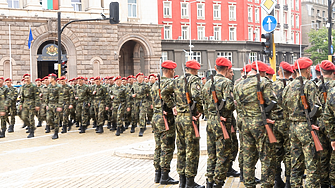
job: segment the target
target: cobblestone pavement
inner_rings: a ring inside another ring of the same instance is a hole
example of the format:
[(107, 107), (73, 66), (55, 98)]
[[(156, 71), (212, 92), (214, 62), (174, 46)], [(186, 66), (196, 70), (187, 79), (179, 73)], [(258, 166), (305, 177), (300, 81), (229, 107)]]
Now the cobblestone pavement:
[[(95, 187), (135, 188), (168, 187), (178, 187), (178, 185), (172, 186), (161, 186), (153, 182), (154, 171), (152, 157), (154, 141), (150, 126), (148, 128), (143, 137), (138, 137), (138, 127), (135, 134), (129, 133), (129, 129), (119, 137), (115, 137), (115, 133), (104, 128), (104, 134), (96, 134), (93, 128), (88, 129), (85, 134), (79, 134), (77, 129), (73, 128), (68, 134), (59, 134), (59, 140), (52, 140), (51, 137), (53, 133), (45, 134), (44, 131), (45, 126), (37, 128), (34, 139), (27, 139), (25, 129), (22, 129), (22, 123), (18, 118), (14, 133), (6, 133), (6, 138), (0, 139), (0, 187), (35, 187)], [(196, 182), (205, 185), (206, 162), (207, 156), (201, 154)], [(201, 122), (201, 145), (202, 154), (205, 154), (206, 142), (205, 128), (206, 122)], [(225, 187), (244, 187), (243, 183), (239, 183), (239, 178), (227, 178)], [(173, 159), (171, 166), (172, 167), (170, 175), (177, 180), (179, 175), (176, 172), (176, 159)], [(233, 166), (238, 170), (238, 164), (236, 161)], [(261, 177), (258, 170), (256, 174), (258, 178)], [(261, 169), (258, 164), (257, 169)]]

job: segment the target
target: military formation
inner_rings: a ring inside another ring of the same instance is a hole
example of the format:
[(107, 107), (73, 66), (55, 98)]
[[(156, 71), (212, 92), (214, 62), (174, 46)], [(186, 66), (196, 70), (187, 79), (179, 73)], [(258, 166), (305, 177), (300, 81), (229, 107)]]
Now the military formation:
[[(323, 61), (315, 67), (317, 78), (312, 79), (311, 71), (313, 63), (309, 58), (303, 57), (295, 61), (293, 66), (286, 62), (280, 62), (276, 81), (271, 81), (276, 72), (268, 65), (260, 61), (245, 65), (241, 71), (242, 77), (233, 82), (232, 62), (224, 57), (218, 57), (214, 67), (216, 74), (212, 74), (206, 78), (197, 77), (201, 65), (195, 60), (188, 61), (182, 67), (184, 75), (179, 76), (175, 75), (176, 63), (169, 60), (162, 62), (161, 67), (161, 74), (145, 76), (140, 72), (136, 76), (120, 77), (79, 77), (68, 80), (64, 77), (58, 78), (54, 73), (32, 83), (29, 74), (23, 75), (23, 84), (19, 89), (13, 88), (11, 79), (0, 77), (0, 108), (1, 130), (0, 138), (4, 138), (8, 126), (8, 132), (14, 132), (15, 116), (18, 115), (23, 121), (28, 133), (28, 138), (34, 137), (34, 130), (46, 121), (45, 133), (54, 132), (52, 139), (59, 139), (59, 129), (62, 128), (61, 133), (66, 133), (74, 126), (78, 127), (82, 135), (92, 122), (97, 134), (103, 134), (106, 122), (108, 130), (114, 131), (117, 137), (130, 127), (130, 133), (135, 133), (135, 128), (139, 127), (138, 136), (142, 137), (147, 128), (146, 124), (152, 124), (155, 142), (154, 161), (155, 175), (154, 182), (164, 185), (179, 184), (180, 188), (205, 188), (194, 181), (198, 169), (200, 150), (200, 119), (207, 121), (207, 158), (206, 188), (223, 188), (227, 177), (240, 177), (246, 188), (255, 188), (258, 183), (263, 187), (274, 187), (279, 188), (302, 187), (305, 178), (305, 187), (335, 187), (335, 119), (335, 66), (328, 60)], [(175, 180), (169, 176), (171, 162), (175, 148), (177, 146), (177, 170), (179, 181)], [(255, 177), (255, 166), (259, 159), (261, 163), (261, 180)], [(235, 171), (232, 167), (238, 152), (240, 172)], [(284, 169), (285, 181), (280, 177)], [(35, 128), (35, 115), (38, 121)], [(281, 168), (282, 162), (286, 168)]]

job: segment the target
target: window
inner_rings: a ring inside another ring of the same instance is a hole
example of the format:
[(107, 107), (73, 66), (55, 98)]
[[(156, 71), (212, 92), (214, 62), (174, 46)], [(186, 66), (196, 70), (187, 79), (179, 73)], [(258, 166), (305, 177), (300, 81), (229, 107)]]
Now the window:
[(250, 59), (249, 63), (251, 63), (257, 60), (257, 52), (250, 52), (249, 55), (249, 61)]
[(204, 15), (205, 8), (204, 10), (205, 5), (202, 3), (198, 3), (197, 6), (197, 15), (198, 19), (203, 19), (205, 16), (204, 17), (205, 13)]
[(248, 30), (248, 40), (251, 41), (253, 40), (253, 28), (249, 27)]
[(184, 18), (188, 18), (188, 3), (181, 3), (181, 17)]
[(167, 51), (162, 51), (162, 62), (166, 61), (167, 59), (168, 61), (168, 55)]
[(299, 16), (297, 14), (296, 19), (296, 28), (299, 28)]
[(286, 43), (287, 39), (287, 31), (284, 31), (283, 34), (283, 42)]
[(219, 5), (213, 5), (213, 19), (216, 20), (221, 20), (221, 6)]
[(188, 33), (189, 29), (189, 27), (187, 26), (182, 26), (182, 37), (181, 35), (182, 39), (186, 40), (189, 39)]
[(164, 2), (163, 3), (163, 13), (164, 17), (171, 17), (171, 2), (167, 1), (166, 1)]
[(298, 12), (299, 10), (299, 0), (295, 0), (295, 8)]
[(319, 17), (320, 15), (320, 10), (317, 10), (317, 15), (315, 15)]
[(259, 34), (259, 30), (257, 27), (254, 32), (255, 34), (255, 41), (259, 41), (260, 39)]
[(259, 8), (255, 8), (255, 22), (258, 23), (259, 23)]
[(214, 40), (221, 40), (221, 27), (219, 26), (214, 26)]
[(294, 44), (294, 32), (291, 32), (291, 43)]
[(232, 41), (236, 41), (236, 28), (234, 27), (230, 27), (229, 30), (229, 40)]
[(164, 26), (164, 39), (171, 39), (172, 30), (171, 32), (171, 26)]
[(236, 6), (234, 5), (229, 5), (229, 20), (232, 21), (236, 21)]
[(299, 39), (300, 41), (299, 34), (299, 33), (296, 33), (296, 44), (299, 44)]
[(19, 5), (19, 0), (7, 0), (8, 6), (8, 8), (20, 8)]
[(290, 0), (291, 2), (291, 10), (294, 10), (294, 0)]
[(311, 23), (311, 28), (314, 28), (315, 26), (314, 22), (315, 23), (313, 20)]
[(253, 8), (252, 7), (248, 7), (248, 22), (252, 22), (253, 18), (252, 20), (252, 14), (253, 14), (252, 10)]
[(204, 40), (205, 38), (205, 27), (201, 26), (199, 26), (197, 27), (198, 31), (198, 40)]
[(325, 17), (325, 11), (322, 12), (322, 17)]
[(191, 53), (191, 57), (189, 57), (189, 52), (186, 52), (185, 55), (185, 62), (190, 61), (188, 60), (193, 59), (195, 60), (201, 64), (201, 52), (199, 51), (194, 51)]
[(229, 59), (232, 63), (232, 52), (218, 52), (217, 55), (217, 57), (223, 57)]
[(71, 0), (71, 4), (73, 7), (75, 12), (76, 11), (82, 11), (82, 7), (81, 0)]
[(294, 15), (291, 15), (291, 27), (294, 28)]
[(201, 71), (198, 71), (198, 77), (203, 78), (201, 77), (205, 77), (205, 73)]
[(255, 0), (255, 3), (259, 3), (259, 0)]
[(311, 16), (314, 16), (314, 9), (312, 7), (311, 12)]
[(128, 17), (135, 18), (137, 17), (137, 5), (136, 0), (128, 0)]

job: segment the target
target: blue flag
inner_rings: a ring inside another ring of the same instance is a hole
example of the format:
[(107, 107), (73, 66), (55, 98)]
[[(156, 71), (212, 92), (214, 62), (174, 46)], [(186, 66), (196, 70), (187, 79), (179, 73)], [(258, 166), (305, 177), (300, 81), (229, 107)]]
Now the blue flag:
[(30, 27), (29, 37), (28, 42), (28, 46), (30, 50), (31, 47), (31, 43), (33, 39), (32, 31)]

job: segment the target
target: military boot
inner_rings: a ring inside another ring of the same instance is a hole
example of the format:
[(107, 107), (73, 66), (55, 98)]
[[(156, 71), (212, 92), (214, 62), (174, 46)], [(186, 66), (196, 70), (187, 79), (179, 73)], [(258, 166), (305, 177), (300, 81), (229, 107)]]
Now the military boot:
[(23, 128), (27, 127), (26, 126), (25, 122), (22, 127)]
[(46, 129), (45, 133), (50, 133), (50, 125), (46, 125)]
[(27, 127), (26, 132), (26, 133), (30, 133), (30, 127)]
[(169, 176), (169, 171), (166, 171), (162, 170), (161, 173), (160, 184), (165, 185), (173, 184), (177, 184), (180, 182), (175, 180)]
[(59, 127), (60, 127), (64, 126), (62, 125), (62, 121), (59, 122)]
[(0, 138), (4, 138), (5, 136), (6, 128), (2, 129), (2, 131), (0, 133)]
[(159, 169), (160, 170), (155, 170), (155, 175), (154, 182), (156, 183), (160, 183), (161, 177), (161, 170)]
[(223, 181), (219, 181), (218, 183), (214, 184), (213, 188), (222, 188), (225, 182)]
[(64, 123), (61, 133), (67, 133), (67, 127)]
[(93, 124), (93, 128), (96, 128), (97, 126), (97, 121), (94, 121)]
[(291, 188), (290, 180), (290, 176), (286, 176), (286, 181), (285, 188)]
[(144, 132), (144, 128), (140, 128), (139, 137), (142, 137)]
[(80, 127), (79, 122), (76, 122), (76, 127)]
[(179, 175), (179, 179), (180, 183), (179, 184), (179, 188), (185, 188), (186, 186), (186, 176), (184, 175)]
[(80, 128), (80, 132), (78, 133), (82, 134), (80, 133), (85, 133), (85, 129), (84, 126), (81, 125)]
[(130, 133), (134, 133), (135, 131), (136, 125), (132, 125)]
[(70, 123), (69, 121), (68, 127), (68, 131), (70, 131), (73, 124), (74, 123)]
[(233, 176), (234, 177), (239, 177), (240, 175), (240, 173), (239, 173), (235, 170), (232, 168), (233, 164), (231, 161), (230, 164), (227, 174), (227, 177)]
[(188, 177), (190, 178), (186, 178), (186, 188), (205, 188), (205, 186), (202, 186), (194, 182), (194, 177)]
[(275, 176), (275, 183), (274, 188), (281, 188), (285, 187), (285, 184), (282, 179), (280, 175), (280, 173), (276, 173)]
[(87, 127), (90, 125), (90, 121), (89, 119), (86, 123)]
[(117, 127), (117, 131), (115, 135), (118, 136), (120, 136), (121, 131), (121, 127)]
[(38, 121), (38, 123), (36, 127), (42, 127), (42, 122), (40, 121)]
[(214, 184), (214, 182), (209, 182), (207, 178), (206, 181), (206, 188), (213, 188)]
[(108, 122), (107, 125), (107, 129), (111, 129), (111, 122)]
[(14, 125), (9, 125), (8, 131), (9, 133), (14, 132)]
[[(55, 129), (54, 136), (53, 134), (52, 139), (58, 139), (58, 135), (59, 129), (57, 129), (59, 128)], [(63, 128), (63, 130), (64, 130), (64, 129)]]
[(331, 187), (327, 184), (321, 184), (321, 188), (328, 188)]
[(31, 138), (34, 137), (34, 129), (29, 129), (30, 131), (29, 136), (28, 134), (27, 138)]
[(110, 130), (111, 131), (115, 131), (117, 129), (117, 125), (115, 121), (114, 123), (113, 121), (112, 126)]
[(101, 126), (98, 126), (98, 131), (97, 129), (96, 133), (103, 133), (104, 132), (103, 129), (103, 125), (99, 125)]
[(120, 131), (121, 135), (125, 130), (125, 129), (123, 125), (122, 124)]
[(243, 172), (243, 168), (240, 168), (240, 182), (244, 182)]
[(128, 128), (130, 124), (129, 122), (125, 122), (125, 129), (129, 129)]

